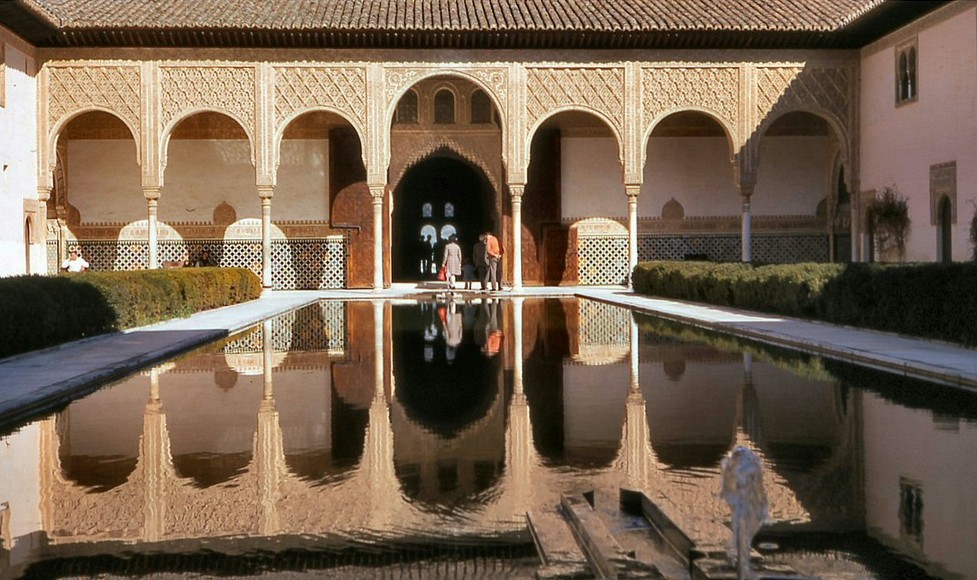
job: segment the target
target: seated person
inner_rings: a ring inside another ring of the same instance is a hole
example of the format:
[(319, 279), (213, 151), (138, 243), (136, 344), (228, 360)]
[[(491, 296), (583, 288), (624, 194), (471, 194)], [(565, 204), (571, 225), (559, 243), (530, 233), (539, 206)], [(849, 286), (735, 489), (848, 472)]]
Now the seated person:
[(190, 265), (196, 267), (212, 267), (217, 265), (216, 261), (210, 254), (209, 250), (204, 249), (198, 256), (191, 261)]
[(69, 257), (62, 263), (61, 267), (64, 271), (75, 273), (88, 271), (90, 264), (83, 258), (82, 258), (77, 250), (69, 250)]

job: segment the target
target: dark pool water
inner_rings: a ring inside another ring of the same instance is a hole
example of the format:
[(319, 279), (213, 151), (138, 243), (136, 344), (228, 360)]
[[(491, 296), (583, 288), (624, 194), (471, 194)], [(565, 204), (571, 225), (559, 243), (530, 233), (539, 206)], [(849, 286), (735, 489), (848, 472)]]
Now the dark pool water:
[(693, 538), (730, 543), (728, 508), (719, 496), (721, 459), (737, 445), (750, 447), (762, 458), (770, 518), (757, 541), (765, 555), (810, 575), (833, 573), (849, 578), (977, 578), (977, 396), (701, 331), (596, 302), (566, 298), (466, 302), (326, 302), (294, 312), (106, 386), (47, 417), (8, 430), (0, 440), (0, 577), (277, 575), (286, 573), (333, 577), (532, 577), (539, 565), (526, 524), (526, 512), (553, 511), (562, 493), (595, 490), (611, 494), (621, 487), (643, 490)]

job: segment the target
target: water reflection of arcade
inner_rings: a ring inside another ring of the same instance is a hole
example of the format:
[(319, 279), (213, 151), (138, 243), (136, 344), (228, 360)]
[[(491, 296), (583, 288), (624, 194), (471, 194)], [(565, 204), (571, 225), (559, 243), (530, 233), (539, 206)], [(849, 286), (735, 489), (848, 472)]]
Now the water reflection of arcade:
[(393, 378), (396, 396), (391, 411), (394, 434), (396, 470), (403, 490), (410, 497), (431, 501), (465, 498), (484, 491), (494, 484), (504, 465), (505, 431), (504, 387), (500, 351), (501, 339), (501, 303), (497, 300), (423, 302), (419, 307), (393, 307)]
[[(190, 358), (147, 371), (124, 385), (98, 392), (41, 424), (42, 514), (50, 554), (62, 545), (95, 542), (78, 550), (113, 550), (102, 541), (148, 541), (164, 552), (188, 538), (324, 536), (368, 532), (372, 538), (439, 538), (444, 532), (435, 503), (452, 506), (459, 536), (495, 538), (509, 534), (526, 540), (524, 513), (556, 506), (567, 483), (565, 466), (586, 470), (586, 485), (610, 490), (622, 486), (649, 490), (704, 534), (724, 535), (714, 455), (738, 442), (751, 445), (772, 457), (791, 444), (812, 449), (810, 465), (784, 469), (770, 460), (766, 484), (777, 521), (827, 528), (859, 515), (855, 422), (857, 404), (831, 385), (803, 379), (786, 389), (779, 384), (789, 373), (707, 347), (677, 366), (678, 345), (643, 341), (629, 312), (584, 302), (515, 300), (495, 304), (434, 303), (415, 311), (379, 301), (342, 304), (343, 349), (313, 349), (314, 341), (295, 337), (332, 335), (334, 328), (304, 322), (291, 331), (291, 351), (279, 358), (270, 322), (259, 330), (261, 365), (238, 368), (234, 384), (219, 378), (231, 365), (194, 369)], [(81, 477), (93, 464), (113, 464), (111, 475)], [(716, 388), (724, 367), (741, 378)], [(490, 337), (496, 329), (505, 336), (491, 357)], [(682, 474), (692, 471), (702, 485), (691, 486)], [(191, 378), (208, 373), (212, 379), (194, 387)], [(451, 415), (430, 402), (456, 405)], [(106, 407), (114, 410), (111, 425), (102, 420)], [(704, 450), (700, 455), (678, 453), (683, 448)]]

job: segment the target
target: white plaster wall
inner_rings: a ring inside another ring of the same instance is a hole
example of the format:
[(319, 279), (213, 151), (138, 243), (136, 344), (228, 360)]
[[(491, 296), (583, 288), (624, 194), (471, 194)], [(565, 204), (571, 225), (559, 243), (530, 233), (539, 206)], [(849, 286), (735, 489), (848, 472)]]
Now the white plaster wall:
[(815, 215), (818, 203), (828, 195), (833, 167), (833, 158), (828, 137), (766, 137), (761, 140), (757, 181), (751, 201), (751, 210), (754, 215)]
[[(952, 257), (956, 260), (970, 259), (969, 224), (975, 210), (970, 200), (977, 200), (977, 3), (953, 3), (934, 15), (935, 22), (925, 21), (927, 26), (899, 31), (862, 50), (860, 115), (861, 147), (860, 190), (866, 191), (894, 185), (908, 199), (912, 228), (907, 245), (907, 261), (931, 261), (937, 259), (937, 228), (931, 224), (929, 192), (929, 173), (931, 165), (952, 161), (957, 162), (957, 221), (952, 233)], [(918, 37), (918, 100), (897, 107), (895, 103), (895, 44), (910, 40)], [(970, 8), (957, 13), (961, 6)]]
[[(26, 252), (24, 236), (24, 199), (37, 199), (37, 103), (36, 61), (22, 44), (4, 30), (0, 28), (0, 41), (5, 45), (5, 67), (4, 86), (0, 88), (5, 94), (5, 106), (0, 108), (0, 276), (23, 274), (26, 270)], [(42, 244), (36, 244), (32, 247), (31, 262), (33, 272), (46, 272), (45, 252)], [(35, 223), (35, 228), (44, 228), (45, 224)]]
[[(239, 219), (260, 217), (260, 208), (248, 142), (239, 140), (174, 140), (170, 143), (164, 183), (158, 207), (158, 218), (165, 222), (211, 222), (214, 208), (225, 201), (234, 207)], [(79, 210), (84, 223), (111, 222), (129, 223), (147, 218), (146, 201), (142, 194), (140, 173), (134, 140), (71, 140), (68, 144), (68, 180), (69, 202)], [(273, 221), (289, 221), (328, 220), (328, 140), (284, 140), (282, 144), (282, 157), (272, 210)]]
[(40, 494), (40, 423), (32, 423), (7, 436), (0, 438), (0, 503), (8, 503), (10, 511), (10, 532), (13, 539), (13, 547), (11, 557), (11, 568), (16, 569), (24, 563), (30, 560), (32, 551), (41, 547), (35, 534), (41, 530)]
[(281, 157), (272, 209), (272, 220), (277, 221), (297, 220), (302, 221), (329, 221), (329, 141), (325, 139), (319, 140), (296, 140), (288, 139), (281, 142)]
[(68, 203), (79, 211), (83, 223), (129, 223), (147, 219), (147, 202), (142, 192), (140, 168), (137, 159), (135, 140), (89, 140), (73, 139), (67, 141), (66, 166), (65, 177)]
[(169, 144), (163, 191), (159, 203), (158, 216), (161, 221), (174, 222), (198, 221), (211, 222), (214, 208), (225, 202), (234, 207), (238, 219), (261, 217), (259, 200), (255, 184), (255, 171), (250, 158), (250, 146), (247, 140), (171, 140)]
[[(674, 198), (684, 206), (686, 216), (740, 216), (741, 203), (736, 187), (728, 143), (725, 138), (699, 137), (695, 138), (661, 137), (649, 139), (638, 210), (639, 217), (660, 217), (665, 203)], [(829, 192), (833, 158), (828, 137), (767, 137), (762, 142), (758, 180), (752, 201), (753, 215), (814, 215), (818, 204)], [(571, 218), (594, 217), (627, 217), (627, 203), (615, 139), (608, 138), (575, 138), (561, 139), (561, 173), (563, 217)]]
[(561, 139), (561, 162), (562, 216), (566, 218), (599, 217), (627, 217), (627, 202), (623, 182), (623, 171), (618, 156), (618, 148), (615, 138), (606, 138), (575, 137)]
[(923, 549), (927, 559), (942, 564), (942, 571), (949, 571), (953, 577), (971, 578), (977, 573), (977, 465), (971, 459), (977, 455), (977, 424), (964, 422), (949, 424), (939, 423), (930, 411), (907, 409), (896, 406), (871, 393), (866, 393), (863, 398), (866, 523), (869, 530), (887, 545), (900, 546), (899, 506), (901, 476), (922, 485)]
[(638, 202), (638, 212), (640, 217), (661, 217), (663, 205), (673, 198), (682, 204), (686, 216), (721, 216), (740, 215), (740, 201), (736, 190), (728, 142), (722, 137), (683, 138), (679, 137), (653, 137), (648, 141), (642, 187)]

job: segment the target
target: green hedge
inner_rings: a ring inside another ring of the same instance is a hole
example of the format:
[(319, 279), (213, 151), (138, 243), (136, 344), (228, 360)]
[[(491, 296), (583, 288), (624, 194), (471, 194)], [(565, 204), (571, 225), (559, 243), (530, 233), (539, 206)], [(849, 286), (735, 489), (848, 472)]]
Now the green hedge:
[(54, 276), (20, 276), (0, 279), (0, 358), (108, 332), (145, 325), (176, 317), (184, 317), (196, 312), (242, 302), (257, 298), (261, 291), (260, 279), (248, 269), (226, 268), (189, 268), (184, 269), (119, 272), (95, 272)]
[(637, 292), (653, 295), (806, 318), (950, 341), (977, 346), (977, 263), (887, 265), (873, 264), (819, 264), (757, 265), (738, 263), (674, 262), (646, 262), (638, 265), (634, 272), (634, 287)]

